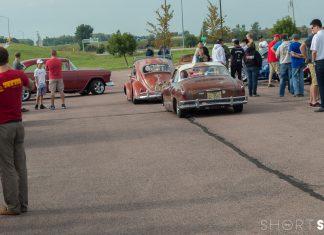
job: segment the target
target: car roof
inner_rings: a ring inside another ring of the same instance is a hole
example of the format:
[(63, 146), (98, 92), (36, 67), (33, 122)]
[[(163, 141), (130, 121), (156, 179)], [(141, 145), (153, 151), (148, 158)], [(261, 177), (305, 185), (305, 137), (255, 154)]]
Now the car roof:
[(178, 68), (178, 70), (183, 71), (181, 70), (186, 70), (194, 67), (207, 66), (221, 66), (225, 67), (224, 65), (218, 62), (202, 62), (198, 63), (193, 63), (181, 65)]

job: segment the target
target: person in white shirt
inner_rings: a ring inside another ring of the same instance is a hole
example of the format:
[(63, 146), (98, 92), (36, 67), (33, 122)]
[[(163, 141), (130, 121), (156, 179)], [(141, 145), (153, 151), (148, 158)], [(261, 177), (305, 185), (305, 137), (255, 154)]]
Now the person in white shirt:
[(262, 56), (268, 49), (268, 44), (266, 40), (264, 40), (263, 36), (260, 36), (259, 39), (259, 52)]
[(322, 27), (322, 23), (319, 19), (315, 19), (310, 23), (312, 30), (315, 34), (313, 38), (311, 46), (312, 56), (312, 61), (315, 62), (315, 68), (318, 85), (320, 95), (321, 99), (321, 104), (319, 109), (315, 110), (315, 112), (324, 112), (324, 31)]
[[(37, 95), (36, 100), (35, 109), (38, 110), (38, 108), (43, 109), (47, 108), (43, 105), (43, 97), (46, 93), (47, 90), (46, 85), (46, 71), (43, 67), (44, 62), (42, 59), (38, 59), (37, 62), (37, 67), (34, 72), (35, 82), (35, 83), (37, 90)], [(40, 107), (39, 105), (40, 103)]]
[(221, 63), (225, 66), (227, 65), (226, 60), (225, 51), (223, 47), (223, 43), (222, 39), (218, 39), (216, 43), (213, 48), (212, 53), (212, 59), (214, 62), (218, 62)]

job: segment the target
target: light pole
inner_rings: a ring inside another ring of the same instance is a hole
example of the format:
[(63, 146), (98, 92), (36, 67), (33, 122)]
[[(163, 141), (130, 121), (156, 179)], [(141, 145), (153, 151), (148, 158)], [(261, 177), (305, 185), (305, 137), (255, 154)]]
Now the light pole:
[(10, 22), (9, 17), (4, 16), (0, 16), (2, 18), (3, 18), (7, 19), (8, 27), (8, 37), (9, 37), (8, 39), (9, 43), (11, 39), (10, 30)]
[(185, 44), (184, 31), (184, 21), (183, 6), (183, 1), (181, 0), (181, 6), (182, 20), (182, 34), (183, 48), (185, 48)]
[(223, 24), (222, 9), (222, 0), (220, 0), (220, 12), (221, 26), (221, 38), (223, 41)]

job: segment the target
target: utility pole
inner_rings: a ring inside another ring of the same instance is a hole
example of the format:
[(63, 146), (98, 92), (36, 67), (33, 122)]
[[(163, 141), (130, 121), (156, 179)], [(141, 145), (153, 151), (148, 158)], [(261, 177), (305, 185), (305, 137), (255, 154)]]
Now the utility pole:
[(222, 0), (220, 0), (219, 4), (220, 2), (220, 12), (221, 26), (221, 38), (223, 41), (223, 35), (224, 37), (223, 32), (223, 24), (222, 9)]
[(183, 48), (185, 48), (185, 44), (184, 31), (184, 21), (183, 6), (183, 1), (181, 0), (181, 6), (182, 20), (182, 34)]
[(288, 8), (289, 14), (291, 10), (293, 22), (296, 27), (295, 13), (294, 2), (293, 0), (289, 0), (289, 4)]

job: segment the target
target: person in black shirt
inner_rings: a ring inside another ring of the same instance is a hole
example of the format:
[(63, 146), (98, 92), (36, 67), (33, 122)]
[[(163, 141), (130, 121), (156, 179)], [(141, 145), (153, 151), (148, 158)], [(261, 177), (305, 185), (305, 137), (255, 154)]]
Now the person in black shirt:
[(253, 43), (248, 43), (248, 47), (246, 51), (245, 50), (244, 61), (247, 68), (248, 82), (249, 97), (250, 96), (256, 97), (260, 95), (258, 94), (257, 93), (257, 81), (260, 68), (261, 70), (262, 64), (262, 60), (261, 56), (257, 50), (256, 52), (256, 50)]
[(237, 76), (239, 80), (242, 80), (242, 61), (245, 53), (243, 49), (240, 45), (238, 40), (234, 40), (234, 48), (232, 48), (231, 53), (231, 75), (234, 79), (237, 72)]

